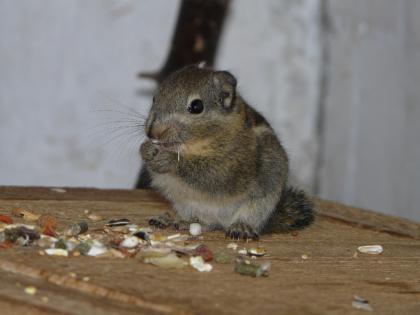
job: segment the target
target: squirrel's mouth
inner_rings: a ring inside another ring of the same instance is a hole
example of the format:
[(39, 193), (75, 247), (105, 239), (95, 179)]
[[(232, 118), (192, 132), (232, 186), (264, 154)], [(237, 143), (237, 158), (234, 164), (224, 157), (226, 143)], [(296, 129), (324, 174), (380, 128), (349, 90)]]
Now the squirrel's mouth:
[(164, 141), (156, 139), (150, 139), (150, 141), (154, 144), (158, 146), (160, 146), (166, 149), (178, 149), (182, 142), (178, 141)]

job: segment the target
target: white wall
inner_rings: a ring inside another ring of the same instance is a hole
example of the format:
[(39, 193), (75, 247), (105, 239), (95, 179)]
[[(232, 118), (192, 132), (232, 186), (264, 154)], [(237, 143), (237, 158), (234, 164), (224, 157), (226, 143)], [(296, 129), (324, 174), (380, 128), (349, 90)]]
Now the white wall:
[[(134, 116), (120, 114), (114, 111), (130, 111), (120, 105), (128, 105), (145, 114), (151, 97), (141, 91), (154, 86), (149, 82), (137, 80), (135, 76), (139, 70), (157, 70), (165, 59), (178, 8), (178, 1), (80, 0), (67, 1), (45, 0), (0, 0), (0, 185), (46, 185), (69, 186), (132, 187), (140, 164), (137, 149), (142, 137), (117, 130), (120, 121)], [(233, 2), (232, 12), (227, 22), (218, 61), (219, 66), (230, 70), (238, 76), (240, 92), (258, 109), (268, 116), (290, 153), (294, 170), (299, 180), (311, 188), (317, 151), (316, 118), (318, 102), (318, 82), (320, 63), (319, 25), (318, 20), (319, 0), (268, 0), (262, 1), (242, 0)], [(109, 121), (101, 128), (93, 128), (99, 123)], [(110, 140), (120, 135), (118, 139), (106, 144)], [(96, 110), (114, 110), (106, 112)]]
[(330, 20), (330, 29), (328, 33), (329, 54), (325, 108), (324, 144), (322, 148), (321, 196), (327, 198), (362, 207), (376, 209), (386, 213), (420, 220), (420, 64), (420, 2), (416, 0), (361, 0), (349, 1), (331, 0), (327, 9)]

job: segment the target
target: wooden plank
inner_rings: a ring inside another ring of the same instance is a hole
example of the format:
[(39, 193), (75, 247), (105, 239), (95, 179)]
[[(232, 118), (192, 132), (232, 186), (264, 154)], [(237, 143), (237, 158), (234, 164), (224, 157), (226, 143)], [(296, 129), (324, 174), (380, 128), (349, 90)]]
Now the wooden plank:
[(325, 200), (317, 199), (316, 202), (316, 206), (318, 210), (318, 214), (326, 218), (339, 221), (348, 224), (354, 225), (361, 228), (365, 228), (396, 235), (420, 239), (420, 224), (414, 222), (406, 219), (386, 215), (372, 211), (349, 206), (345, 206), (341, 204)]
[[(259, 261), (269, 260), (273, 264), (270, 276), (266, 278), (250, 278), (233, 273), (233, 265), (213, 264), (214, 270), (209, 273), (200, 273), (190, 268), (179, 270), (165, 270), (130, 259), (79, 257), (55, 257), (39, 255), (36, 247), (18, 247), (0, 251), (0, 305), (9, 313), (18, 310), (44, 310), (52, 314), (119, 314), (152, 313), (151, 309), (141, 304), (163, 306), (163, 310), (154, 308), (156, 314), (164, 314), (167, 306), (173, 313), (200, 314), (271, 314), (276, 313), (347, 314), (360, 314), (350, 305), (354, 294), (360, 295), (369, 300), (372, 307), (378, 314), (418, 314), (420, 307), (419, 299), (420, 295), (420, 241), (362, 228), (332, 220), (321, 215), (313, 226), (297, 235), (277, 234), (263, 236), (259, 242), (239, 242), (240, 246), (248, 247), (260, 245), (267, 249), (269, 256), (260, 258)], [(169, 206), (166, 202), (142, 204), (142, 200), (132, 201), (132, 196), (123, 201), (128, 192), (122, 192), (116, 201), (84, 200), (72, 200), (0, 199), (1, 213), (16, 206), (27, 207), (41, 213), (48, 212), (56, 215), (63, 225), (85, 217), (84, 210), (89, 209), (107, 219), (125, 216), (140, 225), (146, 225), (148, 216), (168, 210)], [(202, 241), (214, 251), (227, 251), (226, 245), (232, 241), (225, 238), (222, 232), (204, 233)], [(355, 255), (357, 245), (380, 244), (385, 248), (380, 256)], [(319, 212), (324, 214), (344, 211), (325, 203), (317, 203)], [(39, 292), (33, 296), (26, 295), (23, 290), (26, 285), (35, 285)], [(175, 230), (163, 230), (162, 234), (174, 234)], [(77, 281), (68, 275), (71, 271), (77, 274)], [(92, 224), (92, 229), (101, 226), (103, 222)], [(42, 302), (42, 296), (48, 296), (49, 302)], [(91, 279), (87, 282), (81, 281), (86, 275)], [(352, 209), (358, 216), (363, 210)], [(307, 255), (308, 259), (302, 259), (303, 254)], [(140, 301), (139, 305), (129, 301)], [(19, 194), (25, 194), (25, 188)]]
[[(142, 208), (146, 205), (168, 207), (168, 204), (160, 194), (152, 190), (145, 190), (141, 189), (131, 190), (118, 189), (72, 188), (62, 188), (65, 192), (57, 192), (56, 188), (38, 187), (0, 186), (0, 200), (41, 200), (45, 201), (50, 200), (108, 201), (119, 202), (141, 202)], [(363, 209), (347, 206), (337, 203), (320, 199), (316, 199), (316, 204), (319, 215), (332, 219), (379, 231), (415, 238), (420, 238), (420, 224), (405, 219), (389, 216)]]
[[(101, 298), (113, 302), (119, 302), (125, 305), (138, 307), (140, 311), (146, 312), (150, 314), (158, 314), (191, 313), (183, 311), (181, 306), (170, 306), (163, 303), (157, 303), (149, 302), (138, 295), (132, 295), (121, 291), (91, 283), (85, 282), (81, 279), (77, 279), (68, 274), (58, 274), (46, 269), (35, 268), (23, 263), (18, 263), (7, 260), (0, 259), (0, 269), (4, 272), (10, 273), (22, 276), (30, 280), (34, 279), (39, 280), (56, 285), (61, 289), (70, 289), (79, 293), (85, 294), (93, 298)], [(110, 303), (106, 303), (108, 308), (111, 307)]]

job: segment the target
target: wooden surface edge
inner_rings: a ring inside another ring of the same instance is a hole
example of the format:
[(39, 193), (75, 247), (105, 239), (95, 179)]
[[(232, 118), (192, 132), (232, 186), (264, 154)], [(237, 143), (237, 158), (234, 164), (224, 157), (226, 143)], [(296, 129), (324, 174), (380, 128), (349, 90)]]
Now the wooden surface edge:
[[(67, 187), (37, 187), (15, 186), (0, 186), (0, 200), (65, 200), (70, 201), (74, 200), (124, 202), (137, 202), (157, 204), (167, 204), (167, 201), (158, 193), (152, 190), (146, 189), (110, 189)], [(409, 238), (420, 239), (420, 223), (401, 218), (388, 215), (365, 209), (344, 205), (340, 203), (321, 199), (319, 198), (314, 198), (317, 215), (323, 218), (359, 227)]]
[(68, 275), (64, 274), (63, 275), (49, 271), (50, 270), (32, 267), (28, 265), (3, 259), (0, 259), (0, 270), (4, 272), (11, 273), (29, 278), (42, 280), (60, 287), (77, 291), (83, 294), (87, 294), (98, 297), (135, 306), (145, 311), (153, 312), (159, 314), (181, 314), (185, 315), (192, 314), (191, 312), (186, 310), (185, 307), (178, 305), (172, 305), (164, 303), (159, 303), (147, 300), (138, 295), (134, 295), (114, 289), (76, 279)]
[(415, 239), (420, 239), (420, 224), (416, 222), (406, 219), (380, 213), (370, 210), (345, 205), (335, 202), (316, 198), (315, 202), (316, 210), (318, 215), (324, 218), (355, 226), (361, 228), (365, 228), (398, 236), (407, 237)]

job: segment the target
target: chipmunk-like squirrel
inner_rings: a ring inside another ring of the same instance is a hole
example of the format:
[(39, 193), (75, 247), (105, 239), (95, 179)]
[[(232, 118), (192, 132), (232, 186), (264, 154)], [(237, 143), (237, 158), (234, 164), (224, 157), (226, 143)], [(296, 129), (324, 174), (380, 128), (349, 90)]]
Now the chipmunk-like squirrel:
[[(303, 228), (314, 220), (312, 201), (303, 191), (295, 189), (287, 185), (288, 173), (288, 158), (275, 133), (265, 118), (243, 100), (236, 92), (237, 81), (233, 75), (226, 71), (216, 71), (196, 66), (189, 66), (170, 75), (159, 87), (155, 96), (146, 122), (145, 131), (148, 138), (141, 146), (140, 151), (144, 161), (143, 182), (148, 181), (170, 201), (179, 218), (184, 222), (198, 222), (212, 229), (223, 229), (229, 237), (240, 239), (258, 239), (260, 233), (271, 232), (285, 232)], [(175, 223), (168, 215), (152, 218), (148, 223), (163, 228)]]

